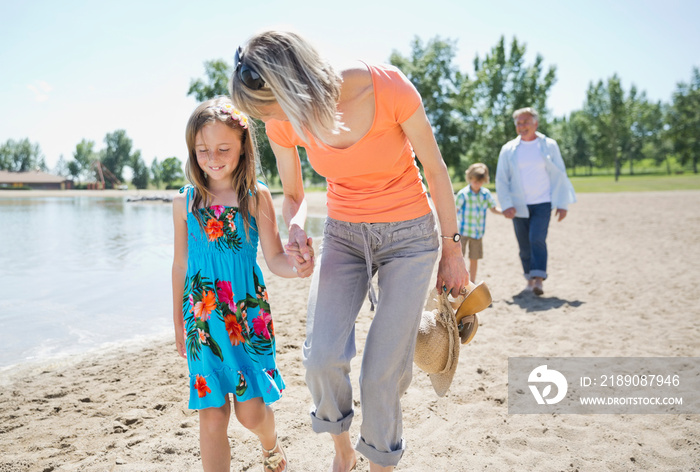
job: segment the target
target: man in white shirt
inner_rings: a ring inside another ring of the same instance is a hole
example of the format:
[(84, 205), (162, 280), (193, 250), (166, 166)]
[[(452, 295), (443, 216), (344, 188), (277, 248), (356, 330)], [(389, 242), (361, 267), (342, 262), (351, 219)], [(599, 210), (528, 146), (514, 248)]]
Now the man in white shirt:
[(496, 192), (505, 217), (512, 219), (520, 251), (520, 257), (525, 277), (528, 281), (527, 290), (539, 295), (543, 294), (543, 282), (547, 277), (547, 252), (546, 239), (552, 208), (556, 209), (555, 214), (560, 222), (566, 217), (569, 203), (576, 202), (575, 193), (566, 173), (565, 166), (556, 141), (538, 132), (538, 113), (531, 107), (516, 110), (513, 115), (518, 136), (501, 147), (496, 174)]

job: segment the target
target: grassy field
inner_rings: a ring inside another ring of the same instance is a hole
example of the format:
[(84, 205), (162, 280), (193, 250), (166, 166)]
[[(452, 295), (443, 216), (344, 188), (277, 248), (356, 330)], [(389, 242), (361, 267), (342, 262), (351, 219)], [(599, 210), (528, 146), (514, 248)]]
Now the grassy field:
[(700, 189), (700, 174), (683, 174), (679, 175), (622, 175), (616, 183), (613, 176), (571, 176), (570, 178), (576, 191), (582, 193), (623, 192), (652, 191), (683, 190), (695, 190)]
[[(569, 177), (577, 193), (603, 193), (626, 192), (657, 191), (682, 190), (700, 190), (700, 174), (685, 173), (678, 175), (622, 175), (616, 183), (613, 175), (575, 176)], [(455, 193), (465, 186), (466, 182), (452, 182)], [(495, 185), (492, 180), (486, 187), (495, 193)]]

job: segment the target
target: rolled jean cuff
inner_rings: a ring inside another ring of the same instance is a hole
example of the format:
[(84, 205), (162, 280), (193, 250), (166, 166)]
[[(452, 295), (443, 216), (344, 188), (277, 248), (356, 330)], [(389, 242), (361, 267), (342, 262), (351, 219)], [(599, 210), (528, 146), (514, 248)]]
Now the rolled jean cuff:
[(400, 448), (394, 451), (388, 452), (382, 452), (367, 444), (362, 437), (359, 437), (355, 449), (369, 460), (374, 463), (382, 467), (396, 467), (398, 464), (405, 450), (405, 442), (403, 438), (401, 440)]
[(539, 277), (543, 279), (547, 279), (547, 275), (546, 271), (538, 270), (530, 270), (529, 277), (530, 279), (535, 277)]
[(329, 433), (335, 435), (339, 435), (345, 432), (349, 431), (352, 421), (354, 415), (354, 411), (351, 412), (343, 418), (338, 421), (334, 422), (320, 419), (315, 415), (315, 411), (311, 411), (310, 413), (313, 431), (317, 433)]

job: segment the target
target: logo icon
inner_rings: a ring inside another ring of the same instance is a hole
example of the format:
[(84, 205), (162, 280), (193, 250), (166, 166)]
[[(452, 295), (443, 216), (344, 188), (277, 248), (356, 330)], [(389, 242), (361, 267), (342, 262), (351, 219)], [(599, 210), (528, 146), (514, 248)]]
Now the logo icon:
[[(538, 404), (542, 405), (547, 404), (555, 404), (559, 402), (565, 397), (568, 387), (568, 383), (565, 377), (559, 372), (553, 369), (547, 369), (547, 365), (542, 365), (537, 367), (529, 374), (528, 383), (547, 383), (541, 393), (536, 385), (528, 385)], [(553, 383), (557, 389), (556, 397), (551, 398), (547, 398), (551, 393)]]

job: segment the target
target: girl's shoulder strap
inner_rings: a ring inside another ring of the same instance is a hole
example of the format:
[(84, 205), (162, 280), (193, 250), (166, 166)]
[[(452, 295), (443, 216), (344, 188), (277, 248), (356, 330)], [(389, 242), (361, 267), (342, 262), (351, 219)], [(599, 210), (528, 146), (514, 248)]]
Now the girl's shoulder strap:
[(257, 182), (256, 186), (249, 190), (248, 194), (252, 197), (253, 195), (257, 194), (258, 189), (257, 188), (257, 184), (261, 185), (266, 188), (268, 188), (268, 185), (264, 182), (261, 180), (257, 180)]
[(190, 205), (190, 201), (194, 196), (194, 192), (195, 190), (193, 185), (189, 184), (188, 184), (179, 189), (179, 193), (186, 193), (186, 204), (187, 212), (190, 213), (191, 211)]

